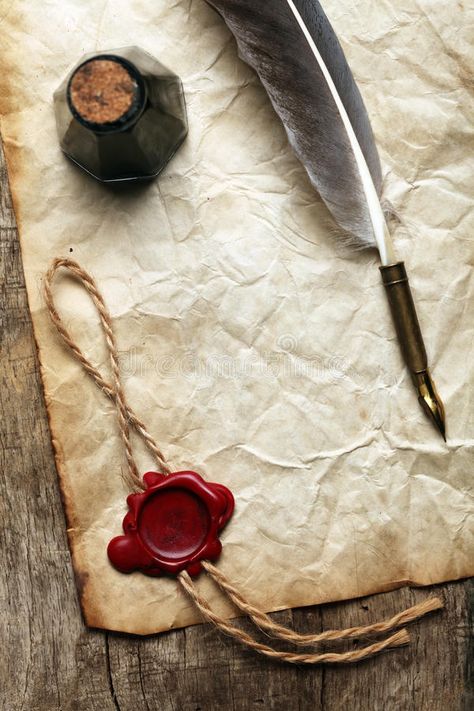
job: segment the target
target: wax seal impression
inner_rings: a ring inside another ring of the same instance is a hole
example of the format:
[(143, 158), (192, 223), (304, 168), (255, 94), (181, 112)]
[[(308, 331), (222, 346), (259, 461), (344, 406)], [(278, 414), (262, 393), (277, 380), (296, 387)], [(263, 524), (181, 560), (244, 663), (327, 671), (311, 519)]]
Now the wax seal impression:
[(201, 561), (205, 559), (216, 561), (223, 547), (217, 536), (231, 516), (234, 508), (233, 494), (223, 485), (206, 482), (197, 472), (183, 471), (166, 475), (150, 471), (144, 475), (145, 491), (127, 496), (129, 510), (123, 521), (124, 535), (112, 539), (108, 546), (108, 556), (113, 566), (121, 572), (128, 573), (137, 570), (152, 576), (175, 574), (185, 570), (191, 575), (197, 575), (201, 569)]

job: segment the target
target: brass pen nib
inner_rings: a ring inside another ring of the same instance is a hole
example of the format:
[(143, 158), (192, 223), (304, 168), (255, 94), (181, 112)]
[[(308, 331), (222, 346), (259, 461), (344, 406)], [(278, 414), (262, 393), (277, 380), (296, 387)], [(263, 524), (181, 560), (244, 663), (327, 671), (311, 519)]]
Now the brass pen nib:
[(418, 392), (418, 399), (426, 414), (434, 423), (440, 432), (446, 442), (445, 410), (428, 369), (412, 376)]
[(390, 307), (404, 359), (409, 370), (418, 393), (418, 399), (424, 410), (446, 441), (445, 410), (429, 372), (427, 356), (419, 323), (404, 264), (403, 261), (380, 267), (380, 268)]

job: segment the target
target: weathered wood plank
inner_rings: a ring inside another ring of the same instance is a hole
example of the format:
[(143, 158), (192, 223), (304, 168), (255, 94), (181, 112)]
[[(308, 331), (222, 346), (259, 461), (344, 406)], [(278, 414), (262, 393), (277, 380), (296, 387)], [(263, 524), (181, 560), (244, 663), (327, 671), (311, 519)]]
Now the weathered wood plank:
[(1, 186), (0, 245), (0, 341), (1, 357), (0, 380), (0, 546), (3, 553), (0, 577), (1, 629), (0, 702), (5, 711), (44, 711), (81, 708), (115, 711), (109, 691), (104, 635), (84, 630), (77, 601), (66, 539), (64, 517), (60, 500), (27, 302), (17, 236), (8, 194), (3, 160), (0, 175)]
[[(14, 218), (11, 208), (3, 159), (0, 155), (0, 385), (0, 543), (3, 554), (0, 577), (2, 663), (0, 667), (0, 698), (3, 711), (222, 711), (270, 710), (275, 711), (421, 711), (466, 711), (474, 708), (473, 683), (472, 583), (447, 584), (436, 589), (446, 599), (446, 611), (412, 629), (412, 646), (357, 666), (314, 668), (289, 667), (263, 660), (204, 625), (145, 639), (85, 630), (81, 620), (66, 541), (65, 526), (58, 488), (27, 303)], [(426, 591), (402, 590), (360, 601), (279, 613), (274, 617), (303, 631), (362, 623), (385, 617), (426, 596)]]

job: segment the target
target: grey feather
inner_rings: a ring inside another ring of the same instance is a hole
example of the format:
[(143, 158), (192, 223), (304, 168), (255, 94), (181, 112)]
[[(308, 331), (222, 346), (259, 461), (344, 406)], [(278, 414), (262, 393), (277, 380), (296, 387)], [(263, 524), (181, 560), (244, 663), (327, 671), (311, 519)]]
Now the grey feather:
[[(367, 202), (355, 156), (339, 111), (327, 82), (304, 34), (286, 0), (206, 0), (220, 13), (237, 40), (239, 55), (257, 72), (286, 130), (291, 145), (308, 172), (311, 181), (325, 202), (339, 226), (351, 235), (355, 246), (375, 246), (373, 227)], [(380, 162), (371, 127), (363, 101), (336, 35), (318, 0), (292, 0), (327, 67), (349, 118), (373, 180), (376, 191), (380, 196), (381, 184)]]

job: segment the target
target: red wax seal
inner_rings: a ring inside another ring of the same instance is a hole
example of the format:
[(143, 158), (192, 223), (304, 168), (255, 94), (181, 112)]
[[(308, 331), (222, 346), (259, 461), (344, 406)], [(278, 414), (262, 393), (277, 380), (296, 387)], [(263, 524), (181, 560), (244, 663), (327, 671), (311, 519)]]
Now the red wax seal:
[(145, 491), (127, 496), (129, 510), (123, 521), (124, 535), (112, 539), (108, 546), (108, 556), (114, 567), (122, 572), (127, 573), (138, 570), (148, 575), (157, 576), (167, 573), (175, 574), (183, 570), (194, 576), (201, 571), (201, 559), (217, 560), (223, 547), (217, 536), (231, 516), (234, 508), (233, 494), (223, 485), (206, 482), (197, 472), (185, 471), (166, 475), (150, 471), (144, 475)]

